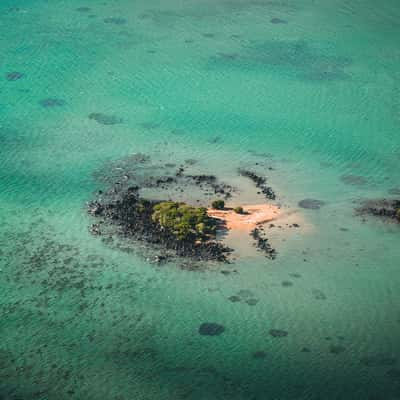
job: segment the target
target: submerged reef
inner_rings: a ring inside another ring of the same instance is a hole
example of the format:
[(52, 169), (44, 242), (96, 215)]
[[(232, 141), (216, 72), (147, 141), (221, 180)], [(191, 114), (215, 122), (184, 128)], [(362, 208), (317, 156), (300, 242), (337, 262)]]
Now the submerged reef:
[(251, 235), (255, 241), (255, 245), (261, 252), (265, 253), (266, 257), (271, 259), (275, 259), (277, 254), (275, 249), (273, 249), (269, 243), (267, 238), (263, 237), (259, 228), (257, 228), (251, 231)]
[(356, 214), (362, 216), (370, 215), (374, 216), (379, 217), (387, 221), (392, 221), (400, 224), (400, 200), (394, 199), (376, 199), (374, 200), (366, 200), (362, 201), (360, 206), (356, 208)]
[(253, 181), (257, 188), (259, 188), (261, 192), (265, 195), (266, 199), (270, 200), (274, 200), (276, 199), (276, 195), (272, 188), (267, 185), (266, 182), (267, 182), (266, 178), (262, 177), (258, 175), (254, 172), (244, 169), (239, 169), (239, 174), (243, 176), (248, 178)]

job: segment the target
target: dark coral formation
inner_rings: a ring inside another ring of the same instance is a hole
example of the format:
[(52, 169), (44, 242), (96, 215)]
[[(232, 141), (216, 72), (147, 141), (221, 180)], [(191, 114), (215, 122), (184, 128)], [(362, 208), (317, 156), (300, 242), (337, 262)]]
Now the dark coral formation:
[(277, 254), (275, 249), (271, 247), (271, 246), (268, 241), (268, 239), (263, 237), (259, 228), (255, 228), (255, 229), (251, 231), (251, 235), (255, 242), (256, 247), (261, 251), (265, 253), (266, 257), (271, 259), (275, 259)]
[(276, 195), (272, 188), (270, 187), (266, 184), (267, 180), (266, 178), (262, 177), (251, 171), (244, 169), (239, 169), (239, 174), (246, 177), (250, 179), (255, 183), (256, 187), (260, 189), (260, 191), (264, 194), (266, 198), (270, 200), (274, 200), (276, 199)]
[(356, 208), (356, 214), (361, 216), (368, 215), (379, 217), (385, 220), (389, 220), (395, 222), (400, 223), (400, 200), (394, 199), (379, 199), (377, 200), (368, 200), (362, 201), (360, 206)]

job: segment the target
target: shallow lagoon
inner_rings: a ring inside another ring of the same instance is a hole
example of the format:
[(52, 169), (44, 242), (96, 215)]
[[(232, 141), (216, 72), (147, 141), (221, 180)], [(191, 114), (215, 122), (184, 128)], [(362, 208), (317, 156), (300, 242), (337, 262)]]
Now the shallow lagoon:
[[(399, 74), (400, 52), (398, 45), (400, 8), (397, 1), (348, 1), (240, 1), (168, 2), (3, 0), (0, 6), (0, 46), (3, 62), (0, 67), (0, 220), (0, 278), (1, 292), (0, 397), (6, 399), (322, 399), (400, 399), (399, 226), (353, 216), (357, 199), (395, 196), (399, 188), (400, 126)], [(139, 247), (105, 242), (89, 234), (85, 204), (103, 185), (96, 172), (134, 153), (145, 153), (155, 160), (178, 165), (188, 159), (197, 160), (194, 166), (234, 181), (238, 167), (255, 167), (266, 173), (283, 206), (300, 211), (309, 229), (286, 231), (271, 229), (267, 232), (279, 255), (273, 262), (255, 254), (231, 264), (195, 271), (183, 270), (173, 263), (161, 266), (147, 262)], [(200, 335), (199, 330), (203, 323), (219, 324), (218, 335)], [(320, 207), (298, 208), (298, 201), (313, 199)]]

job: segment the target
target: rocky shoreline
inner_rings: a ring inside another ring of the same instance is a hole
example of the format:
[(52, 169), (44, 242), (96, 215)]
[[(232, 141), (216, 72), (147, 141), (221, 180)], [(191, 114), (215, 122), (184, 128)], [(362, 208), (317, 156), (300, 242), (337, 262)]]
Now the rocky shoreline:
[[(184, 257), (188, 257), (200, 261), (219, 261), (228, 262), (227, 256), (232, 250), (218, 242), (211, 237), (205, 241), (199, 241), (196, 236), (188, 238), (179, 239), (169, 230), (164, 228), (159, 224), (153, 221), (154, 207), (164, 202), (152, 201), (141, 198), (137, 187), (131, 187), (126, 190), (118, 194), (117, 198), (112, 201), (104, 200), (103, 193), (95, 200), (88, 203), (88, 212), (93, 216), (101, 219), (101, 223), (92, 225), (92, 234), (101, 235), (101, 225), (105, 223), (117, 226), (119, 233), (136, 240), (143, 241), (161, 248), (159, 249), (173, 250), (177, 256)], [(158, 260), (163, 260), (166, 256), (161, 253)]]

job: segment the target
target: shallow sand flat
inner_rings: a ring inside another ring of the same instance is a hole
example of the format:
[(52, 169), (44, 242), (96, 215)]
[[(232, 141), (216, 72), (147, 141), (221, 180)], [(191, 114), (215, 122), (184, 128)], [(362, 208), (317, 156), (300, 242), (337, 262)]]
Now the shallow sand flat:
[(238, 214), (232, 209), (222, 210), (208, 209), (208, 215), (223, 221), (227, 229), (234, 230), (241, 230), (250, 231), (257, 227), (257, 225), (272, 221), (278, 217), (282, 213), (279, 207), (275, 205), (265, 204), (260, 204), (258, 205), (253, 205), (243, 206), (244, 214)]

